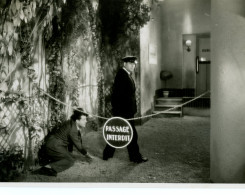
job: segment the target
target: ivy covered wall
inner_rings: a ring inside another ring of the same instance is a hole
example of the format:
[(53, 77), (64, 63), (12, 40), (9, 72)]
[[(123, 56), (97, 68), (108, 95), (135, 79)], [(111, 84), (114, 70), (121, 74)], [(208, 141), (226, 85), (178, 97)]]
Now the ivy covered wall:
[[(99, 16), (101, 23), (101, 57), (103, 70), (104, 80), (104, 91), (103, 96), (105, 106), (102, 114), (108, 117), (112, 116), (111, 115), (111, 104), (110, 106), (111, 89), (114, 79), (115, 75), (117, 71), (123, 64), (121, 58), (127, 55), (136, 55), (140, 62), (140, 47), (139, 32), (142, 27), (149, 21), (149, 14), (150, 8), (140, 0), (99, 0)], [(139, 107), (140, 101), (140, 91), (139, 87), (140, 85), (140, 66), (137, 66), (135, 73), (133, 76), (136, 83), (136, 93), (138, 108), (137, 114), (136, 115), (140, 113)]]
[[(69, 117), (74, 106), (81, 106), (90, 114), (105, 116), (110, 116), (110, 90), (117, 69), (122, 65), (120, 59), (127, 54), (139, 56), (139, 30), (149, 19), (149, 9), (146, 5), (142, 4), (142, 0), (65, 0), (5, 0), (0, 3), (0, 129), (0, 163), (3, 170), (8, 170), (2, 174), (0, 180), (7, 180), (10, 175), (14, 175), (11, 171), (17, 172), (30, 169), (37, 163), (37, 152), (43, 138), (52, 127), (59, 124), (65, 119)], [(137, 67), (135, 78), (138, 87), (140, 67)], [(14, 167), (7, 167), (11, 162)], [(139, 86), (137, 89), (139, 94)]]
[[(1, 2), (0, 13), (0, 71), (0, 96), (1, 100), (0, 107), (0, 162), (3, 172), (0, 173), (1, 177), (1, 181), (7, 180), (17, 172), (23, 170), (27, 170), (35, 166), (37, 158), (37, 152), (42, 140), (52, 126), (57, 125), (65, 119), (70, 116), (73, 106), (81, 106), (89, 113), (97, 114), (98, 106), (98, 100), (97, 95), (99, 79), (100, 65), (99, 42), (100, 44), (100, 32), (97, 28), (97, 20), (96, 13), (98, 2), (87, 0), (80, 1), (76, 0), (65, 1), (53, 0), (49, 1), (43, 0), (13, 0), (9, 1)], [(12, 163), (13, 167), (8, 166)]]

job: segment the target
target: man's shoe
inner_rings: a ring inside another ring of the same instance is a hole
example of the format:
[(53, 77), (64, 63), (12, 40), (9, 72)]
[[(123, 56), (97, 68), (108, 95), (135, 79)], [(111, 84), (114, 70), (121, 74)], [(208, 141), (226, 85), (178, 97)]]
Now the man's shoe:
[(57, 173), (54, 169), (45, 167), (41, 167), (36, 173), (41, 175), (52, 176), (56, 177), (57, 175)]
[(131, 159), (132, 162), (137, 163), (141, 163), (149, 161), (147, 160), (149, 159), (143, 156), (139, 157), (141, 158), (135, 159)]
[(147, 162), (148, 160), (149, 159), (143, 156), (141, 156), (141, 161), (143, 162)]
[(109, 158), (114, 158), (111, 156), (103, 156), (103, 160), (107, 161)]
[(103, 160), (108, 160), (108, 157), (104, 156), (103, 155)]

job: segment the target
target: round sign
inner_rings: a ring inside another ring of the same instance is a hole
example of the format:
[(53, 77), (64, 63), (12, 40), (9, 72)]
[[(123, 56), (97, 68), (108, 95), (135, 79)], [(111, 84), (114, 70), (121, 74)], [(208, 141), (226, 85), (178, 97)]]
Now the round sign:
[(115, 148), (123, 148), (127, 146), (131, 141), (133, 137), (133, 131), (131, 126), (129, 122), (126, 120), (120, 117), (114, 117), (109, 119), (108, 119), (104, 125), (103, 130), (103, 136), (106, 142), (111, 146)]

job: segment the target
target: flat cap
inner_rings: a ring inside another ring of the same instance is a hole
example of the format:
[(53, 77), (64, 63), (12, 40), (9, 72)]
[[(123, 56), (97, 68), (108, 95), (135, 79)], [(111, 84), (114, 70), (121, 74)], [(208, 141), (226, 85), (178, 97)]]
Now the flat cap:
[(135, 63), (137, 64), (137, 57), (133, 56), (126, 56), (122, 58), (123, 63), (124, 62), (128, 62)]

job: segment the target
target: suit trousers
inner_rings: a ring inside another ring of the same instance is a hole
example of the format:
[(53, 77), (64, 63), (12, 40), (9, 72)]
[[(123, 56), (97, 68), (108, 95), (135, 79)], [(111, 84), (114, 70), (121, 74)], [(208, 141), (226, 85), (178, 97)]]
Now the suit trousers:
[(67, 145), (64, 145), (63, 141), (59, 139), (54, 136), (50, 136), (48, 140), (47, 141), (45, 149), (46, 149), (46, 154), (49, 160), (49, 163), (48, 163), (56, 172), (60, 172), (65, 170), (73, 166), (75, 161), (71, 154), (68, 150)]
[[(133, 131), (133, 137), (130, 143), (127, 147), (128, 152), (129, 156), (129, 159), (132, 161), (136, 160), (141, 158), (141, 155), (139, 151), (139, 147), (137, 142), (138, 140), (138, 136), (134, 123), (135, 122), (131, 120), (129, 121), (128, 121), (132, 127)], [(112, 158), (114, 154), (115, 150), (116, 149), (107, 144), (103, 152), (103, 158), (105, 159)]]

